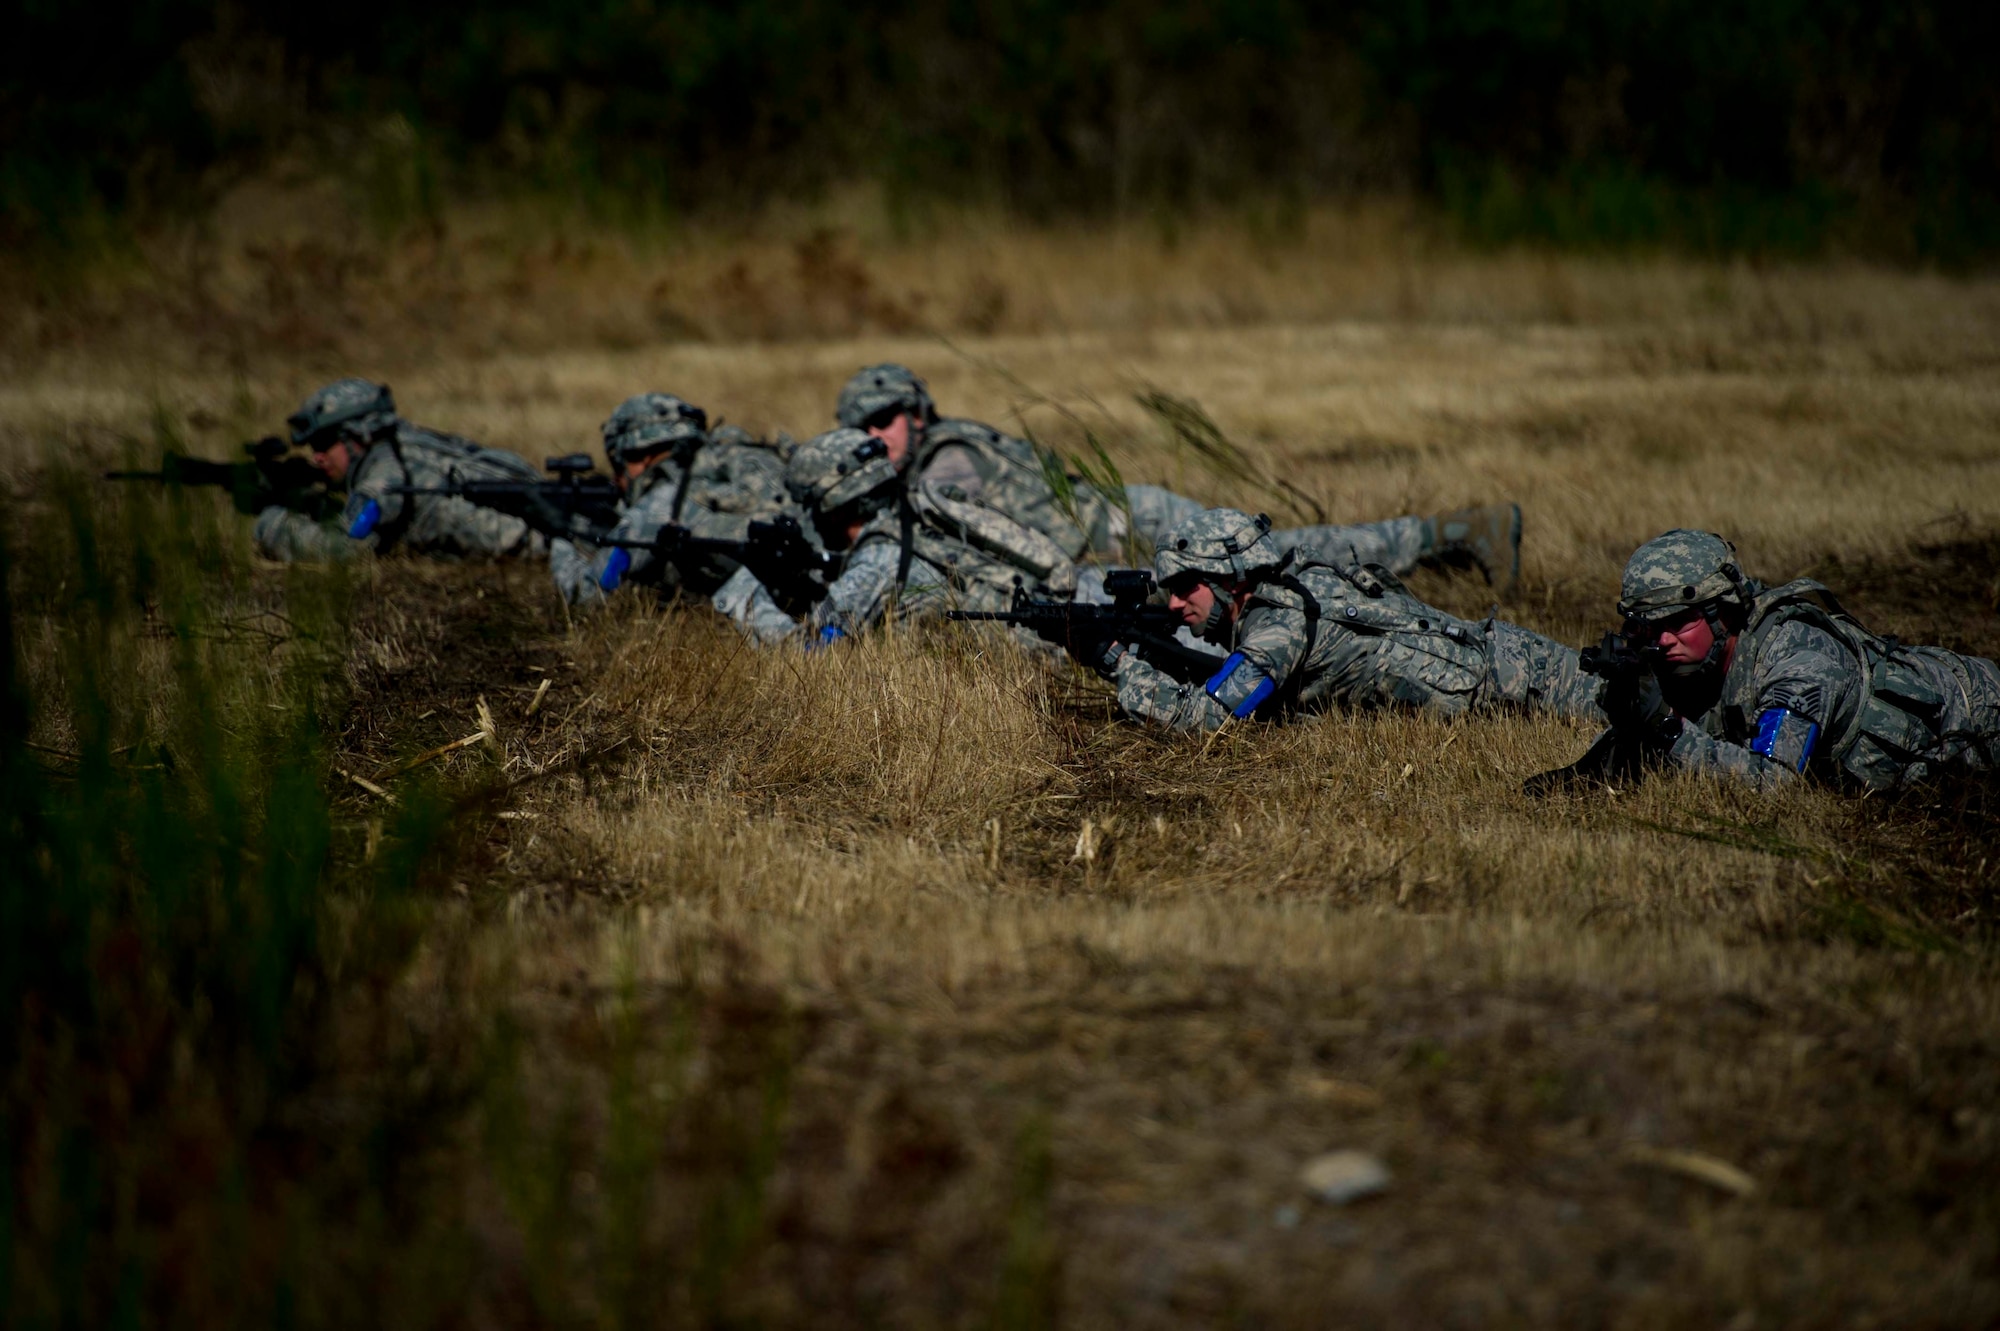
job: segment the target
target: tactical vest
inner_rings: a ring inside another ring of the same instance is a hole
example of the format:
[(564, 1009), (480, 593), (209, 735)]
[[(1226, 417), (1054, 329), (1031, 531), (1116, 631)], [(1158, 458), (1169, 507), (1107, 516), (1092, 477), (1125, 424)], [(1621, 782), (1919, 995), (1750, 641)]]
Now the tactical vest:
[[(1067, 474), (1054, 454), (1041, 454), (1033, 444), (972, 420), (946, 419), (929, 425), (908, 473), (919, 484), (932, 459), (945, 447), (961, 447), (971, 451), (984, 488), (979, 501), (1046, 537), (1074, 562), (1093, 550), (1111, 551), (1124, 534), (1126, 516), (1090, 484)], [(1066, 494), (1056, 493), (1059, 484)]]
[[(395, 483), (419, 485), (431, 482), (412, 470), (407, 457), (422, 452), (424, 465), (443, 468), (444, 474), (467, 480), (542, 480), (532, 464), (510, 452), (484, 447), (460, 436), (442, 433), (399, 420), (389, 438), (371, 448), (361, 465), (366, 468), (381, 453), (392, 457), (398, 474)], [(399, 544), (416, 518), (414, 498), (399, 496), (393, 514), (375, 527), (377, 550), (385, 552)], [(357, 475), (355, 483), (359, 487), (362, 479)]]
[(893, 534), (901, 549), (896, 581), (899, 590), (907, 583), (913, 560), (918, 557), (944, 572), (951, 585), (984, 604), (1006, 605), (1017, 579), (1032, 590), (1063, 596), (1073, 594), (1077, 584), (1076, 564), (1047, 536), (1012, 520), (1008, 515), (952, 493), (952, 487), (918, 484), (894, 510), (877, 519), (871, 530)]
[[(1899, 787), (1911, 765), (1939, 750), (1948, 699), (1924, 668), (1914, 650), (1870, 632), (1843, 609), (1830, 589), (1811, 579), (1801, 579), (1758, 593), (1738, 642), (1729, 674), (1755, 680), (1758, 660), (1778, 627), (1800, 621), (1831, 635), (1851, 653), (1864, 684), (1863, 698), (1845, 734), (1822, 734), (1823, 749), (1813, 762), (1827, 776), (1844, 776), (1874, 790)], [(1732, 699), (1725, 679), (1721, 721), (1727, 740), (1746, 744), (1759, 721)], [(1813, 718), (1826, 728), (1833, 718)]]

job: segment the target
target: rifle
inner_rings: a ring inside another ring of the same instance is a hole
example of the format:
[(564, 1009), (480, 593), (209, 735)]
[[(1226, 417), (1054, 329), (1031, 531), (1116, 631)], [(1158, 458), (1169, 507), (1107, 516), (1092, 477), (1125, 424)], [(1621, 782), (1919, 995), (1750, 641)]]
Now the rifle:
[(594, 463), (588, 454), (576, 453), (547, 459), (544, 467), (556, 477), (547, 481), (503, 479), (461, 479), (453, 474), (443, 486), (390, 486), (384, 493), (400, 495), (432, 495), (454, 497), (518, 518), (550, 538), (574, 538), (595, 541), (616, 524), (620, 515), (621, 493), (612, 478), (593, 475)]
[(229, 491), (235, 509), (250, 517), (275, 504), (320, 520), (338, 511), (341, 503), (324, 474), (307, 459), (294, 454), (289, 443), (275, 435), (241, 445), (250, 460), (238, 462), (219, 462), (169, 450), (163, 453), (159, 471), (114, 470), (103, 473), (104, 479), (115, 481), (152, 481), (187, 487), (215, 487)]
[[(1564, 767), (1536, 774), (1524, 781), (1523, 793), (1538, 798), (1588, 782), (1639, 779), (1660, 759), (1657, 751), (1642, 737), (1613, 728), (1602, 733), (1578, 760)], [(1598, 645), (1579, 651), (1579, 670), (1605, 680), (1607, 689), (1633, 684), (1642, 676), (1653, 673), (1662, 655), (1659, 646), (1635, 647), (1631, 639), (1617, 632), (1607, 632)]]
[(605, 591), (618, 587), (631, 563), (629, 549), (647, 549), (662, 565), (683, 568), (697, 556), (719, 556), (746, 567), (785, 612), (796, 617), (825, 595), (828, 586), (838, 574), (841, 560), (810, 543), (795, 516), (786, 513), (772, 519), (751, 521), (743, 539), (701, 537), (679, 524), (664, 524), (650, 540), (618, 538), (601, 542), (617, 547), (599, 580)]
[(1214, 676), (1223, 658), (1182, 644), (1174, 636), (1185, 621), (1168, 607), (1150, 603), (1156, 587), (1150, 570), (1120, 569), (1107, 572), (1103, 586), (1113, 599), (1109, 605), (1028, 596), (1017, 578), (1011, 608), (1005, 611), (948, 611), (946, 619), (964, 622), (992, 622), (1025, 628), (1037, 636), (1068, 651), (1078, 662), (1094, 665), (1113, 641), (1130, 646), (1141, 658), (1183, 683), (1198, 683)]

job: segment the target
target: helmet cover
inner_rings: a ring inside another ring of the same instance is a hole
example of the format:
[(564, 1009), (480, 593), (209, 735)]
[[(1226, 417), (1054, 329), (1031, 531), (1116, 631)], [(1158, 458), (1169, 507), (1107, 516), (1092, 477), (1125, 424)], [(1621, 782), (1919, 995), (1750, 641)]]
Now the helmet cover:
[(345, 440), (370, 441), (396, 424), (396, 407), (389, 386), (350, 376), (327, 385), (313, 392), (287, 420), (293, 444), (323, 449)]
[(704, 410), (668, 393), (647, 392), (629, 398), (618, 406), (601, 427), (607, 460), (615, 467), (630, 458), (652, 453), (680, 443), (707, 442), (707, 418)]
[(892, 409), (906, 411), (922, 424), (934, 423), (938, 419), (936, 409), (923, 380), (906, 367), (898, 364), (886, 363), (863, 368), (849, 379), (840, 392), (835, 414), (839, 425), (850, 428), (864, 428), (867, 422)]
[(1627, 620), (1653, 622), (1718, 605), (1748, 606), (1751, 596), (1749, 585), (1736, 561), (1734, 546), (1718, 534), (1677, 528), (1641, 545), (1630, 558), (1623, 573), (1618, 613)]
[(799, 444), (786, 465), (785, 483), (794, 501), (811, 513), (828, 514), (898, 481), (898, 474), (882, 441), (854, 428), (836, 428)]
[(1216, 508), (1193, 514), (1165, 530), (1155, 549), (1154, 576), (1162, 587), (1190, 572), (1198, 574), (1205, 580), (1246, 581), (1259, 571), (1278, 566), (1283, 558), (1269, 534), (1272, 524), (1266, 515), (1253, 516), (1236, 509)]

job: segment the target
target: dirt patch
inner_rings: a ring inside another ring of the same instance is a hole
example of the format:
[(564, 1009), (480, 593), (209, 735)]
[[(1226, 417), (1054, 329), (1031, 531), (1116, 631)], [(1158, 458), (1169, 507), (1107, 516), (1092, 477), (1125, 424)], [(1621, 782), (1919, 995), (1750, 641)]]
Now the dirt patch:
[(1803, 574), (1826, 583), (1841, 599), (1843, 604), (1876, 632), (1893, 635), (1908, 643), (1942, 646), (1952, 651), (1990, 658), (2000, 657), (2000, 536), (1976, 534), (1914, 545), (1904, 557), (1894, 560), (1842, 560), (1836, 555), (1826, 556)]

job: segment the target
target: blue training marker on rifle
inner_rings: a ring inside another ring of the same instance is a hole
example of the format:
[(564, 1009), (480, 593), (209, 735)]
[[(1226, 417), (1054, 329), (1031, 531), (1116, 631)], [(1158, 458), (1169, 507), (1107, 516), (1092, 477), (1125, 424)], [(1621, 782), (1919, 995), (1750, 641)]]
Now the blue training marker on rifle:
[(365, 538), (375, 530), (381, 519), (381, 509), (378, 501), (371, 498), (366, 501), (350, 525), (347, 533), (350, 538), (359, 540)]
[(599, 578), (599, 587), (606, 592), (616, 591), (633, 562), (629, 548), (621, 546), (613, 549)]

